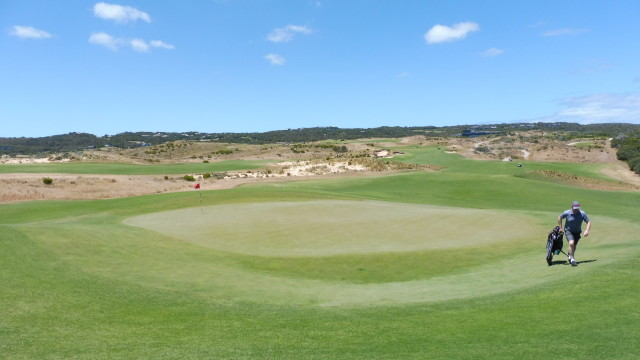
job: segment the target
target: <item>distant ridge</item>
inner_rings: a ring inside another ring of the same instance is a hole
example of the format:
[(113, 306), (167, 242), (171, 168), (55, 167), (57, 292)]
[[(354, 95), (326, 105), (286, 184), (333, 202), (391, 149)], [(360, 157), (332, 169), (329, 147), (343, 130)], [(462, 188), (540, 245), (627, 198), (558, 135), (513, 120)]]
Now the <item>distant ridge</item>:
[(97, 136), (92, 134), (72, 132), (67, 134), (33, 138), (27, 137), (12, 138), (0, 137), (0, 154), (9, 156), (82, 151), (88, 149), (106, 147), (129, 148), (155, 145), (177, 140), (194, 141), (212, 141), (224, 143), (240, 143), (255, 144), (312, 142), (326, 140), (349, 140), (369, 138), (396, 138), (419, 135), (433, 137), (462, 136), (464, 132), (476, 134), (484, 132), (488, 134), (536, 130), (546, 132), (575, 132), (587, 135), (597, 135), (614, 137), (624, 134), (640, 132), (640, 125), (635, 124), (615, 123), (582, 125), (574, 123), (515, 123), (513, 124), (466, 125), (440, 127), (433, 126), (411, 127), (387, 126), (372, 128), (352, 128), (322, 127), (291, 129), (264, 132), (236, 133), (225, 132), (217, 133), (209, 133), (192, 131), (188, 132), (125, 132), (113, 135)]

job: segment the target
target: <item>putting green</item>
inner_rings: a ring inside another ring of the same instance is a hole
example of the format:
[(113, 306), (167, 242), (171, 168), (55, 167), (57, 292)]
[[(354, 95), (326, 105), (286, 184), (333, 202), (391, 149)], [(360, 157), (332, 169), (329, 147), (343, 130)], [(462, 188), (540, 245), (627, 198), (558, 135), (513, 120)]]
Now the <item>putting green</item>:
[(538, 230), (531, 217), (512, 212), (418, 205), (371, 201), (355, 201), (323, 200), (304, 202), (274, 202), (224, 205), (159, 212), (125, 219), (125, 224), (145, 228), (174, 238), (219, 250), (249, 255), (270, 256), (323, 256), (343, 254), (389, 252), (401, 252), (466, 247), (526, 238)]
[[(375, 201), (316, 200), (318, 201), (241, 203), (158, 212), (124, 219), (125, 225), (104, 223), (101, 217), (71, 217), (58, 221), (14, 225), (16, 229), (38, 242), (49, 253), (81, 272), (146, 287), (190, 294), (206, 298), (254, 303), (312, 306), (345, 306), (417, 303), (479, 297), (567, 280), (597, 271), (606, 265), (637, 258), (640, 251), (637, 241), (640, 225), (621, 220), (593, 215), (596, 220), (591, 236), (582, 241), (577, 258), (584, 263), (576, 268), (562, 265), (563, 256), (558, 257), (558, 266), (548, 267), (544, 259), (546, 233), (555, 222), (556, 213), (468, 209)], [(354, 271), (384, 278), (385, 270), (408, 273), (399, 280), (351, 282)], [(431, 274), (428, 267), (416, 266), (414, 254), (419, 260), (432, 261), (434, 266), (455, 263), (447, 272)], [(465, 257), (465, 251), (485, 260), (478, 262)], [(501, 256), (485, 257), (484, 252), (500, 252)], [(381, 270), (376, 273), (368, 272), (376, 267)]]
[[(549, 226), (554, 224), (556, 215), (527, 212), (471, 209), (374, 201), (318, 200), (303, 202), (274, 202), (231, 204), (159, 212), (127, 218), (124, 223), (158, 234), (158, 239), (205, 249), (209, 251), (234, 253), (238, 256), (258, 256), (264, 258), (328, 258), (336, 256), (375, 256), (386, 253), (404, 254), (414, 251), (451, 250), (451, 256), (444, 261), (456, 261), (456, 251), (476, 246), (481, 247), (506, 241), (518, 243), (519, 250), (485, 263), (465, 267), (448, 275), (394, 282), (364, 284), (316, 279), (297, 278), (191, 257), (179, 266), (157, 263), (146, 269), (143, 281), (138, 272), (134, 281), (176, 291), (197, 292), (200, 296), (234, 298), (242, 301), (262, 303), (335, 306), (340, 305), (390, 304), (438, 301), (482, 296), (534, 286), (592, 271), (602, 265), (634, 255), (628, 248), (615, 245), (633, 242), (640, 227), (614, 219), (598, 217), (596, 236), (588, 238), (588, 252), (580, 252), (587, 264), (576, 269), (566, 266), (547, 266), (544, 260), (544, 239)], [(123, 273), (122, 278), (132, 277)]]

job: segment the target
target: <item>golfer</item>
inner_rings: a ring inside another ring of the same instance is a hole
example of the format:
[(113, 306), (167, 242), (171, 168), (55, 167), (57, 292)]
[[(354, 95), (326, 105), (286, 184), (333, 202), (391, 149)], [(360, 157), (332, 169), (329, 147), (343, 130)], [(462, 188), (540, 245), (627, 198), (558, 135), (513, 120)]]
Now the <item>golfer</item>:
[[(586, 228), (584, 232), (585, 237), (589, 235), (591, 223), (586, 213), (581, 208), (581, 204), (577, 201), (572, 202), (572, 208), (563, 212), (558, 218), (558, 225), (562, 232), (564, 228), (565, 238), (567, 239), (569, 246), (568, 260), (572, 266), (577, 266), (574, 256), (577, 245), (581, 237), (582, 228), (581, 226), (583, 222), (586, 222)], [(562, 226), (562, 219), (566, 219), (564, 227)]]

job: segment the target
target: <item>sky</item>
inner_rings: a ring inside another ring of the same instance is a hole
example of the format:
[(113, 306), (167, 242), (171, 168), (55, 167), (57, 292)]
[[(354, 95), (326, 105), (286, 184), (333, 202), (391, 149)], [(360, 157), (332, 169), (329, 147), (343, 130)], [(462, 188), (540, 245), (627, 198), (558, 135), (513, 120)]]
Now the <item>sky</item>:
[(253, 132), (312, 127), (369, 128), (383, 126), (441, 126), (523, 122), (640, 123), (640, 0), (213, 0), (174, 1), (140, 0), (108, 1), (0, 0), (0, 137), (40, 137), (81, 131), (101, 136), (130, 131), (201, 132)]

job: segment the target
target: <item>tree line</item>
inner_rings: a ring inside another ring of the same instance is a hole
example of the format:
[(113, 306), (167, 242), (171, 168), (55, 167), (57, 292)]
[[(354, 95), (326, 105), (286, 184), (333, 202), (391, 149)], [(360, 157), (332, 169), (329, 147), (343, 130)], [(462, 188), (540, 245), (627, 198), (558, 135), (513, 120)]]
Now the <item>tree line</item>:
[(618, 159), (626, 162), (631, 170), (640, 175), (640, 132), (636, 132), (625, 136), (622, 136), (616, 139), (612, 140), (612, 146), (617, 147), (617, 157)]

